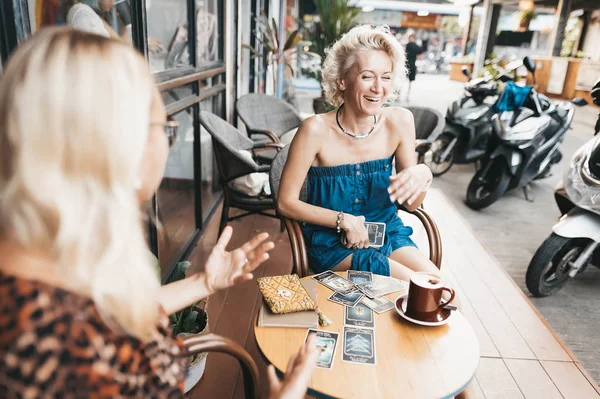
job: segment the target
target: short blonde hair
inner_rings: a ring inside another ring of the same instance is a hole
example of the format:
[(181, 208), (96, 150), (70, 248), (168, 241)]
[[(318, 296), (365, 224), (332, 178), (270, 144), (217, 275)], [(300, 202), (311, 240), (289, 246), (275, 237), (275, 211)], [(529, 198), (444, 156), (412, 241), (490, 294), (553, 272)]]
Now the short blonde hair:
[(92, 299), (103, 318), (114, 330), (148, 341), (155, 330), (159, 310), (158, 299), (160, 284), (145, 241), (140, 209), (135, 187), (140, 178), (140, 166), (148, 138), (153, 81), (143, 57), (127, 45), (96, 35), (63, 28), (43, 29), (18, 48), (9, 62), (0, 86), (0, 238), (14, 241), (25, 248), (47, 251), (63, 272), (64, 278), (79, 293)]
[(352, 29), (341, 37), (329, 50), (322, 66), (322, 82), (326, 99), (331, 105), (338, 106), (343, 103), (343, 93), (337, 82), (344, 78), (346, 74), (356, 63), (356, 56), (364, 51), (377, 50), (385, 51), (391, 57), (393, 77), (391, 90), (387, 100), (391, 101), (396, 97), (403, 79), (406, 77), (405, 50), (399, 42), (390, 32), (387, 26), (372, 27), (368, 25), (362, 25)]

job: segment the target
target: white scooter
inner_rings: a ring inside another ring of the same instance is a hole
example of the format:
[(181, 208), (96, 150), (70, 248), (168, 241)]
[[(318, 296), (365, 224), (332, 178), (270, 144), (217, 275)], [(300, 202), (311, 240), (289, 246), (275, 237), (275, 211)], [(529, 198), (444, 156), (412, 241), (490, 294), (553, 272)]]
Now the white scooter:
[[(553, 232), (537, 250), (528, 267), (526, 277), (527, 288), (534, 296), (541, 297), (550, 295), (561, 289), (569, 280), (585, 270), (590, 263), (600, 267), (600, 205), (600, 135), (596, 135), (574, 154), (563, 182), (555, 191), (555, 199), (562, 215), (558, 223), (553, 226)], [(595, 84), (591, 94), (595, 104), (600, 106), (600, 80)], [(600, 126), (600, 121), (596, 126)]]

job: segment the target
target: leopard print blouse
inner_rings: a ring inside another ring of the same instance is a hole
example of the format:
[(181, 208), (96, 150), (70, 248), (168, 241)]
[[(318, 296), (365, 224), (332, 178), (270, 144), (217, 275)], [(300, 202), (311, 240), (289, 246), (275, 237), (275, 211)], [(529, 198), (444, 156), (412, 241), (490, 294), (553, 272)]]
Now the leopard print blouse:
[(93, 302), (79, 295), (35, 281), (10, 276), (0, 272), (0, 398), (22, 397), (26, 398), (49, 397), (73, 398), (158, 397), (182, 397), (187, 359), (178, 355), (181, 351), (181, 340), (173, 338), (168, 327), (168, 318), (162, 314), (158, 327), (159, 337), (146, 345), (134, 338), (116, 334), (103, 323)]

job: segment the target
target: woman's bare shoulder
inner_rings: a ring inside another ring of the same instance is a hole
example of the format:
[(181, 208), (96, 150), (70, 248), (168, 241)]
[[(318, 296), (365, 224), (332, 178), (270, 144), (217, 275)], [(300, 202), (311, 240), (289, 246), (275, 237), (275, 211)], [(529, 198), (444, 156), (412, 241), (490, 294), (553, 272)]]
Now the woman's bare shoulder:
[(405, 108), (401, 107), (387, 107), (383, 109), (387, 122), (393, 131), (399, 134), (403, 137), (415, 137), (414, 117), (411, 111)]
[(383, 110), (385, 116), (392, 122), (397, 123), (401, 122), (408, 123), (414, 123), (414, 117), (411, 111), (405, 108), (401, 107), (384, 107)]
[(317, 114), (309, 117), (304, 120), (301, 124), (298, 132), (307, 135), (311, 137), (322, 137), (328, 133), (330, 129), (331, 117), (328, 112), (327, 114)]

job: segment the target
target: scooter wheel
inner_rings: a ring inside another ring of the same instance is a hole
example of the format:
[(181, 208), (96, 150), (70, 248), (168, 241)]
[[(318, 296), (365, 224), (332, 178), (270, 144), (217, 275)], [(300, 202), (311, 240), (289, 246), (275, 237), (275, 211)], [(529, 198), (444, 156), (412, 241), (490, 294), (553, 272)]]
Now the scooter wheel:
[(452, 140), (451, 136), (447, 134), (442, 134), (432, 142), (431, 147), (431, 152), (432, 154), (430, 162), (426, 162), (426, 164), (430, 169), (434, 177), (435, 176), (440, 176), (445, 173), (450, 169), (454, 162), (454, 149), (449, 153), (446, 160), (442, 162), (439, 159)]
[[(552, 233), (537, 250), (528, 267), (526, 275), (526, 284), (529, 291), (536, 297), (543, 297), (551, 295), (564, 287), (571, 278), (569, 275), (570, 268), (569, 263), (576, 260), (590, 240), (578, 238), (566, 238)], [(582, 272), (588, 265), (589, 261), (579, 270), (578, 274)]]
[(489, 206), (502, 196), (507, 191), (510, 181), (510, 176), (509, 172), (504, 164), (496, 160), (489, 168), (483, 167), (478, 170), (472, 179), (468, 187), (466, 197), (466, 203), (471, 209), (478, 210)]

